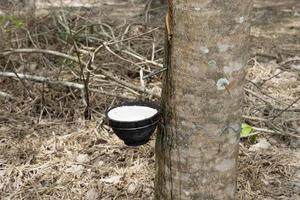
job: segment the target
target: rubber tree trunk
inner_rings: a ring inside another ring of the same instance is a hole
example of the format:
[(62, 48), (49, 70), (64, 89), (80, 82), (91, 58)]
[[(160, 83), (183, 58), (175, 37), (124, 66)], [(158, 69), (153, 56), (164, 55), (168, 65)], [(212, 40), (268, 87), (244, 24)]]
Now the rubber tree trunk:
[(162, 200), (190, 199), (221, 200), (234, 199), (236, 191), (238, 146), (241, 122), (241, 105), (243, 98), (243, 87), (246, 65), (248, 58), (248, 38), (250, 26), (250, 12), (252, 8), (252, 0), (174, 0), (169, 2), (169, 10), (171, 18), (171, 40), (167, 42), (165, 63), (168, 69), (165, 76), (162, 101), (163, 120), (158, 131), (156, 145), (156, 165), (155, 198)]

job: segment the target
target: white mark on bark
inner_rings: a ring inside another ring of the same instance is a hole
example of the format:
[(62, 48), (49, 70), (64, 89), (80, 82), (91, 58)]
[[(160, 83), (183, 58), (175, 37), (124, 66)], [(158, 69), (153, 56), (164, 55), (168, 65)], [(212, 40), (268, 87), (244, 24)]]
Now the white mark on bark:
[(223, 70), (225, 74), (229, 73), (229, 74), (233, 72), (238, 71), (243, 67), (243, 64), (239, 62), (231, 62), (230, 61), (229, 66), (224, 66)]
[(228, 185), (226, 188), (226, 192), (233, 200), (235, 193), (235, 187), (232, 185)]
[(226, 159), (220, 162), (215, 165), (215, 169), (219, 171), (223, 172), (227, 171), (231, 169), (235, 166), (235, 160), (233, 159)]
[(191, 64), (189, 65), (191, 70), (193, 70), (191, 72), (195, 73), (193, 74), (198, 74), (201, 70), (201, 68), (196, 65), (192, 64), (194, 63), (189, 63)]
[(182, 141), (184, 138), (180, 136), (178, 136), (179, 141)]
[(191, 94), (187, 94), (184, 96), (188, 99), (192, 99), (190, 100), (195, 99), (195, 96)]
[(165, 172), (168, 174), (170, 174), (170, 167), (167, 165), (165, 165)]
[(235, 18), (236, 23), (240, 23), (240, 24), (244, 22), (245, 21), (245, 17), (243, 16)]
[[(207, 6), (208, 8), (212, 1), (213, 0), (204, 0), (200, 1), (188, 1), (183, 3), (182, 1), (182, 3), (176, 2), (176, 8), (178, 9), (190, 9), (188, 10), (198, 8), (203, 9), (207, 9)], [(188, 4), (188, 8), (187, 7)]]
[(214, 60), (210, 60), (208, 63), (209, 66), (213, 67), (217, 67), (217, 62)]
[(184, 127), (185, 126), (187, 125), (186, 121), (181, 121), (181, 123)]
[(234, 47), (234, 45), (226, 44), (218, 43), (217, 46), (219, 50), (219, 52), (222, 52), (220, 53), (225, 52), (229, 49)]
[(209, 53), (209, 49), (205, 47), (200, 47), (199, 49), (201, 53), (205, 54)]
[(186, 196), (190, 196), (190, 192), (186, 190), (183, 190), (183, 191), (185, 195)]
[(218, 80), (216, 84), (218, 90), (225, 90), (227, 85), (229, 85), (229, 81), (225, 78), (222, 78)]
[(228, 134), (228, 143), (230, 144), (234, 144), (234, 145), (238, 143), (239, 139), (237, 137), (233, 137), (232, 134), (236, 135), (236, 133), (232, 131), (232, 133)]
[(241, 127), (240, 123), (230, 123), (230, 127), (239, 132), (241, 128)]

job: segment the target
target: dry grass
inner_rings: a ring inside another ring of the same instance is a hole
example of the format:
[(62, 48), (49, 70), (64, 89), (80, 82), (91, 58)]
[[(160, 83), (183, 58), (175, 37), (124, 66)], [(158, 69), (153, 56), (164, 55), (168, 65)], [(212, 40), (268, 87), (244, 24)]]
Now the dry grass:
[(119, 140), (104, 126), (99, 127), (99, 122), (88, 122), (78, 120), (70, 124), (64, 123), (51, 124), (51, 122), (44, 122), (44, 125), (32, 125), (28, 124), (28, 119), (24, 118), (23, 125), (20, 120), (17, 126), (10, 126), (7, 124), (1, 127), (0, 145), (0, 151), (1, 155), (0, 160), (0, 180), (1, 197), (5, 199), (82, 199), (92, 194), (98, 196), (98, 199), (150, 199), (153, 192), (153, 171), (154, 165), (153, 142), (145, 146), (138, 148), (131, 148), (126, 146)]
[(300, 126), (300, 89), (299, 70), (292, 68), (296, 62), (299, 66), (300, 59), (296, 59), (290, 62), (283, 62), (279, 64), (274, 61), (266, 64), (260, 63), (254, 58), (252, 59), (253, 67), (249, 69), (247, 79), (249, 83), (246, 88), (246, 102), (247, 106), (244, 113), (245, 115), (249, 116), (248, 121), (254, 125), (267, 127), (277, 133), (283, 135), (289, 135), (295, 138), (299, 138)]

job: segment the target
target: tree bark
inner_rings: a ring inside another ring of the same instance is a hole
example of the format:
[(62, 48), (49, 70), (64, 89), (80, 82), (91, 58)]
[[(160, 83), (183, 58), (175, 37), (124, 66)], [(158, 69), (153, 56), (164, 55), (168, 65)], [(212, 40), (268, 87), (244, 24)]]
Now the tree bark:
[(162, 100), (163, 121), (159, 127), (156, 143), (156, 165), (155, 198), (160, 200), (193, 199), (218, 199), (223, 200), (235, 198), (238, 149), (239, 137), (241, 122), (241, 105), (243, 98), (243, 85), (246, 63), (248, 59), (248, 37), (250, 29), (250, 12), (252, 8), (252, 0), (231, 0), (227, 1), (215, 0), (174, 0), (169, 2), (172, 18), (170, 19), (172, 34), (171, 40), (167, 42), (165, 64), (168, 68), (165, 76)]

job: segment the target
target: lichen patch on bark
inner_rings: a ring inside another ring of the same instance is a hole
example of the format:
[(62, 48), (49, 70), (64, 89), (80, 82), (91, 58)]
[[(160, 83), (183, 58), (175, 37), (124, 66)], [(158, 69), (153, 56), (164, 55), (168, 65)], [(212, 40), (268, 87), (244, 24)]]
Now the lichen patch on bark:
[(219, 171), (224, 172), (230, 170), (235, 167), (236, 162), (235, 159), (224, 159), (226, 160), (222, 160), (221, 162), (216, 163), (214, 168)]

